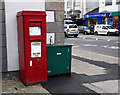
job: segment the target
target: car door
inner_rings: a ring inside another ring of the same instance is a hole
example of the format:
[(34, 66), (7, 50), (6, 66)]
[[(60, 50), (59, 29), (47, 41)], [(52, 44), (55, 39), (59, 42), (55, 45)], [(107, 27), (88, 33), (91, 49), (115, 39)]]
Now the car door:
[(106, 26), (102, 26), (102, 29), (100, 34), (107, 34), (107, 27)]

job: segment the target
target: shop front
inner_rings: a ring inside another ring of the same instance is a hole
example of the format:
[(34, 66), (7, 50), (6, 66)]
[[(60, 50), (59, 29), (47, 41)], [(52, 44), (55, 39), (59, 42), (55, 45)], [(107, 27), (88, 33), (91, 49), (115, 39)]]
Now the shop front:
[(91, 25), (102, 24), (107, 24), (111, 25), (115, 28), (116, 28), (120, 30), (120, 12), (113, 12), (109, 13), (102, 13), (90, 14), (84, 15), (85, 22), (85, 26), (86, 26), (90, 27)]

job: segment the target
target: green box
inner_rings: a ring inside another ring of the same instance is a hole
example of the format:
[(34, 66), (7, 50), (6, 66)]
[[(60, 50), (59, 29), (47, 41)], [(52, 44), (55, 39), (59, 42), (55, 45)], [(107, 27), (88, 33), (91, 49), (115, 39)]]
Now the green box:
[(71, 55), (72, 49), (72, 45), (50, 45), (48, 46), (47, 47), (47, 75), (49, 76), (63, 74), (71, 74), (71, 59), (72, 59)]

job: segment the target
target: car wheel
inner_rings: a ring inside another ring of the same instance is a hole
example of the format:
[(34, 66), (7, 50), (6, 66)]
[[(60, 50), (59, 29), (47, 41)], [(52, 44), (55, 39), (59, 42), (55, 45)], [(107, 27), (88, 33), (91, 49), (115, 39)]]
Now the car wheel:
[(76, 37), (79, 35), (77, 34), (75, 35), (73, 36)]
[(89, 33), (85, 32), (84, 31), (84, 35), (87, 35)]
[(98, 35), (98, 32), (97, 31), (93, 34)]
[(109, 31), (107, 34), (109, 37), (111, 35)]
[(65, 33), (64, 32), (66, 38), (67, 37), (69, 36)]

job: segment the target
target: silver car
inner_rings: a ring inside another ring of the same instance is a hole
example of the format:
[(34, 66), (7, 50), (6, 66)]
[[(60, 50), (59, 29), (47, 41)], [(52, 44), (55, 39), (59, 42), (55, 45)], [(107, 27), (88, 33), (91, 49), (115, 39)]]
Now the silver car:
[(64, 27), (64, 29), (65, 37), (72, 36), (77, 37), (79, 33), (79, 31), (76, 24), (70, 24), (68, 25), (66, 26), (68, 27)]
[(91, 33), (89, 28), (85, 26), (78, 26), (79, 30), (79, 33), (82, 33), (86, 35)]

